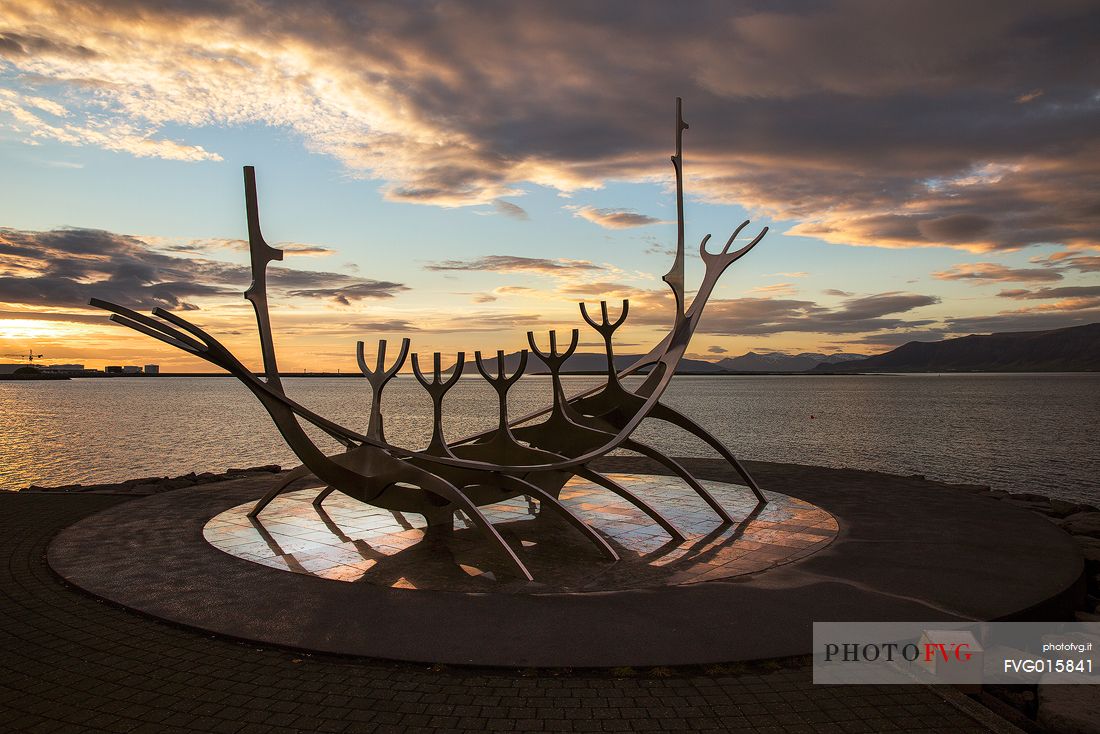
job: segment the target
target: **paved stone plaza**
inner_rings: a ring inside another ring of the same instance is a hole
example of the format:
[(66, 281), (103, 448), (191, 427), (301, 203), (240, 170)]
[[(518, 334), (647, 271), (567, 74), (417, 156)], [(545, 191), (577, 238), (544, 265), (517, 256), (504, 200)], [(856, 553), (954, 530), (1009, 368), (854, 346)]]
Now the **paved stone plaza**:
[(1, 494), (0, 545), (6, 560), (0, 572), (3, 653), (0, 657), (0, 703), (6, 728), (19, 731), (220, 732), (346, 731), (355, 732), (521, 731), (942, 732), (1015, 731), (957, 692), (916, 687), (812, 687), (808, 668), (765, 664), (726, 667), (600, 671), (524, 671), (402, 665), (348, 658), (316, 656), (213, 637), (118, 608), (64, 585), (45, 564), (46, 545), (59, 530), (91, 514), (124, 502), (129, 498), (99, 495)]

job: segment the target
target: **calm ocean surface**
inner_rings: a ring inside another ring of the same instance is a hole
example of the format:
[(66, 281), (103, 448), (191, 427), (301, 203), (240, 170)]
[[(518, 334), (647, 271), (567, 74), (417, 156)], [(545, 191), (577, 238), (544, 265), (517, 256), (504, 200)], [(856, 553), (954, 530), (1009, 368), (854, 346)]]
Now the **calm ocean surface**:
[[(980, 483), (1011, 491), (1033, 491), (1074, 500), (1100, 502), (1100, 374), (972, 374), (968, 375), (676, 377), (665, 400), (719, 436), (740, 458), (879, 470), (958, 482)], [(269, 463), (298, 464), (256, 400), (233, 378), (114, 378), (0, 383), (0, 488), (112, 481), (141, 476), (174, 475)], [(286, 378), (286, 390), (296, 400), (349, 427), (365, 428), (370, 392), (365, 379)], [(399, 445), (423, 447), (430, 433), (431, 406), (416, 380), (404, 375), (385, 388), (386, 437)], [(496, 423), (495, 398), (481, 379), (463, 379), (446, 399), (448, 437), (457, 438)], [(707, 456), (709, 450), (689, 435), (649, 420), (637, 436), (675, 456)], [(515, 416), (549, 401), (549, 380), (530, 376), (514, 386), (510, 406)], [(571, 393), (597, 383), (598, 377), (569, 377), (566, 386)]]

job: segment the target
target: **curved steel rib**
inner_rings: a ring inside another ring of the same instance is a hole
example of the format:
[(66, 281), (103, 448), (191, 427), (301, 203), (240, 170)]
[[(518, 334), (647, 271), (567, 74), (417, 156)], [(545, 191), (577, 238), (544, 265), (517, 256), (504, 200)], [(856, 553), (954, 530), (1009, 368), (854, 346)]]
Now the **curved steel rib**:
[(278, 496), (287, 490), (289, 486), (300, 479), (313, 475), (313, 473), (307, 466), (302, 465), (290, 471), (286, 477), (272, 489), (267, 493), (261, 497), (247, 515), (250, 518), (255, 518)]

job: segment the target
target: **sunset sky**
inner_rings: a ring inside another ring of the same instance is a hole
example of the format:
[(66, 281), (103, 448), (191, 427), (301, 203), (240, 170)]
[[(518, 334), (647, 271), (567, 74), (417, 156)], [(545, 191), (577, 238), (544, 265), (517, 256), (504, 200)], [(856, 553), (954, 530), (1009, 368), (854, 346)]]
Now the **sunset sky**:
[[(165, 371), (211, 368), (110, 322), (85, 304), (92, 295), (145, 311), (157, 306), (180, 311), (258, 365), (254, 322), (242, 292), (249, 283), (241, 166), (257, 166), (263, 233), (288, 256), (270, 271), (273, 319), (284, 370), (355, 370), (355, 342), (409, 336), (417, 352), (519, 349), (528, 330), (583, 328), (576, 301), (631, 298), (631, 315), (619, 341), (622, 353), (644, 352), (671, 320), (664, 275), (675, 243), (672, 153), (675, 96), (684, 97), (689, 290), (702, 273), (694, 250), (707, 232), (721, 245), (743, 218), (753, 219), (745, 235), (772, 228), (763, 243), (726, 273), (691, 348), (692, 357), (712, 359), (754, 351), (879, 352), (912, 340), (1100, 322), (1100, 9), (1095, 2), (476, 2), (210, 2), (206, 0), (38, 2), (3, 0), (0, 11), (0, 363), (32, 348), (54, 362), (160, 364)], [(595, 334), (585, 327), (582, 350), (594, 351)]]

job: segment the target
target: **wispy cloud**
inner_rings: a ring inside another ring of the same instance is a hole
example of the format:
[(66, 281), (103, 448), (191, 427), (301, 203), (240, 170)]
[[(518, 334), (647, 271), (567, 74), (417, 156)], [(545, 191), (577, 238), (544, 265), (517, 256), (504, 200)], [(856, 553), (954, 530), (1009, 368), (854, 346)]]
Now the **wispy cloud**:
[(222, 155), (205, 150), (201, 145), (191, 145), (168, 139), (154, 137), (152, 130), (144, 130), (128, 122), (101, 116), (91, 117), (86, 124), (64, 123), (54, 124), (41, 116), (40, 112), (68, 118), (68, 111), (60, 105), (38, 97), (21, 95), (11, 90), (0, 88), (0, 115), (8, 115), (15, 123), (14, 127), (31, 141), (48, 139), (75, 146), (93, 146), (107, 150), (128, 153), (134, 156), (186, 161), (222, 161)]
[(1100, 255), (1089, 254), (1078, 251), (1059, 251), (1045, 258), (1037, 258), (1032, 261), (1064, 268), (1068, 270), (1076, 270), (1080, 272), (1100, 272)]
[(844, 340), (838, 346), (842, 348), (853, 346), (872, 346), (890, 349), (912, 341), (929, 342), (941, 341), (951, 335), (943, 328), (930, 328), (928, 329), (908, 329), (897, 331), (878, 332)]
[(1001, 297), (1026, 300), (1092, 297), (1100, 297), (1100, 285), (1096, 286), (1072, 286), (1051, 288), (1047, 287), (1032, 290), (1022, 289), (1004, 290), (996, 294)]
[(976, 284), (987, 282), (1042, 282), (1057, 281), (1063, 279), (1063, 275), (1057, 270), (1048, 268), (1012, 268), (996, 263), (984, 262), (980, 263), (958, 264), (947, 270), (932, 273), (933, 277), (941, 280), (956, 281), (969, 281)]
[(639, 213), (632, 209), (612, 208), (597, 208), (590, 206), (583, 206), (579, 207), (565, 207), (574, 211), (574, 215), (607, 229), (627, 229), (663, 223), (660, 219), (647, 215)]
[[(159, 237), (143, 237), (145, 241), (161, 250), (174, 253), (207, 254), (225, 251), (248, 252), (250, 246), (246, 240), (231, 238), (212, 238), (192, 239), (181, 242)], [(273, 247), (283, 250), (286, 257), (325, 257), (336, 254), (337, 250), (319, 245), (293, 242), (270, 243)]]
[[(828, 334), (845, 334), (919, 327), (935, 323), (933, 319), (906, 319), (898, 316), (922, 307), (939, 303), (936, 296), (898, 292), (887, 292), (847, 300), (838, 307), (832, 308), (820, 305), (812, 301), (777, 298), (757, 298), (715, 299), (710, 302), (699, 326), (700, 333), (735, 336), (768, 335), (789, 332), (812, 332)], [(639, 317), (642, 322), (663, 323), (656, 312), (643, 312)]]
[(492, 203), (497, 213), (510, 218), (520, 220), (528, 220), (529, 216), (526, 210), (517, 204), (501, 199), (497, 199)]
[(767, 293), (777, 295), (793, 295), (797, 289), (790, 283), (779, 283), (753, 287), (750, 292)]
[(491, 255), (467, 260), (452, 259), (429, 263), (423, 266), (425, 270), (446, 272), (453, 271), (523, 272), (556, 275), (561, 275), (581, 272), (588, 273), (602, 271), (608, 268), (585, 260), (534, 258), (508, 255)]
[(962, 334), (1046, 330), (1086, 324), (1100, 321), (1100, 308), (1066, 311), (1037, 311), (1025, 310), (1004, 312), (992, 315), (951, 318), (946, 321), (946, 329), (955, 334)]

